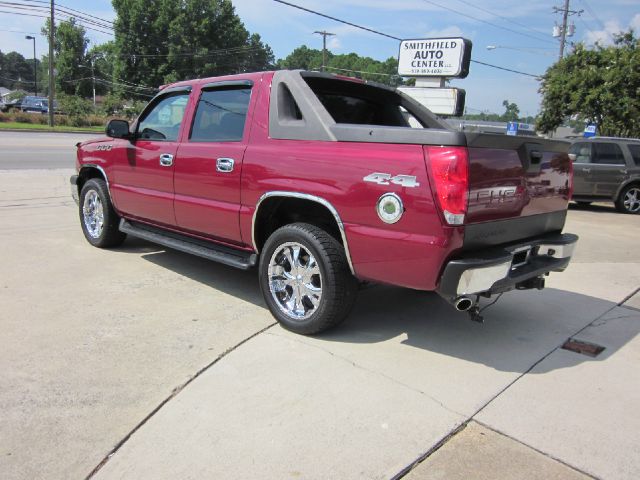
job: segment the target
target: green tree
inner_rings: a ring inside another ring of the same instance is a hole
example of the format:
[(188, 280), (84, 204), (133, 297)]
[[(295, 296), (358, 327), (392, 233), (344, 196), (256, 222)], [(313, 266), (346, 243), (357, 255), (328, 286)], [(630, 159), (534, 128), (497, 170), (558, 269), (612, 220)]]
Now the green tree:
[(503, 100), (502, 104), (505, 108), (505, 112), (503, 114), (500, 118), (501, 121), (509, 122), (518, 121), (520, 112), (519, 108), (516, 103), (511, 103), (507, 100)]
[[(391, 57), (384, 61), (379, 61), (369, 57), (362, 57), (355, 53), (337, 55), (327, 52), (327, 61), (326, 70), (330, 72), (396, 86), (402, 84), (402, 78), (397, 75), (397, 59)], [(304, 45), (297, 48), (285, 58), (278, 61), (277, 67), (283, 69), (319, 70), (322, 65), (322, 50), (312, 49)]]
[(184, 79), (229, 74), (250, 70), (255, 71), (269, 69), (273, 63), (273, 55), (270, 48), (261, 41), (259, 35), (250, 35), (237, 15), (230, 0), (112, 0), (117, 16), (115, 23), (115, 53), (117, 60), (114, 66), (115, 82), (122, 82), (125, 78), (129, 84), (156, 86)]
[[(322, 64), (322, 50), (312, 49), (304, 45), (302, 45), (291, 52), (286, 58), (278, 60), (277, 65), (277, 69), (289, 69), (293, 70), (297, 69), (310, 70), (316, 70), (320, 68)], [(329, 62), (334, 55), (328, 51), (327, 54), (327, 61)]]
[(545, 132), (553, 131), (570, 117), (579, 118), (586, 122), (596, 124), (600, 134), (607, 136), (640, 137), (640, 39), (636, 38), (634, 32), (630, 31), (615, 37), (614, 45), (605, 47), (597, 44), (593, 49), (587, 49), (584, 45), (578, 44), (572, 53), (549, 68), (543, 77), (540, 91), (543, 95), (542, 110), (537, 123), (538, 129)]
[(13, 51), (5, 54), (0, 51), (0, 86), (10, 89), (22, 89), (33, 90), (33, 59), (27, 60), (19, 53)]
[[(75, 17), (68, 20), (60, 22), (55, 29), (54, 49), (55, 55), (55, 68), (57, 73), (55, 77), (56, 91), (69, 95), (79, 94), (83, 96), (90, 96), (92, 87), (90, 66), (88, 68), (87, 48), (89, 41), (86, 37), (86, 30), (76, 22)], [(50, 29), (50, 21), (47, 19), (41, 33), (48, 37)]]
[[(112, 90), (114, 83), (114, 65), (117, 60), (115, 49), (115, 43), (111, 41), (103, 44), (93, 46), (87, 53), (86, 58), (85, 65), (89, 67), (93, 66), (93, 73), (96, 79), (96, 95), (105, 95)], [(87, 71), (91, 74), (90, 70)]]

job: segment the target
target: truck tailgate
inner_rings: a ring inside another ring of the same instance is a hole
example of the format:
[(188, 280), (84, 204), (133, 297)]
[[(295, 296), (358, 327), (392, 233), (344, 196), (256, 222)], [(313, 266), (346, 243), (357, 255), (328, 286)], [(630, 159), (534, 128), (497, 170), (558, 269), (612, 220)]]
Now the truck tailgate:
[(569, 143), (532, 137), (469, 133), (467, 137), (469, 160), (469, 192), (464, 245), (465, 249), (502, 244), (562, 230), (565, 221), (568, 202), (571, 194), (572, 168), (568, 153)]

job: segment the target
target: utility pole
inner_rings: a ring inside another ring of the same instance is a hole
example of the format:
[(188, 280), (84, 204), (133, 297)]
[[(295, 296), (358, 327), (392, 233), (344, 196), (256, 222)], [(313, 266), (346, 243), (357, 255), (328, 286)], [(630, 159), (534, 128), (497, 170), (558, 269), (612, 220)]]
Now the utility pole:
[(37, 98), (38, 95), (37, 76), (36, 48), (36, 38), (33, 36), (28, 35), (24, 38), (28, 40), (33, 40), (33, 51), (34, 73), (34, 94)]
[(49, 47), (49, 105), (48, 114), (50, 127), (54, 127), (54, 90), (55, 86), (54, 79), (54, 50), (55, 28), (55, 0), (51, 0), (50, 15)]
[(93, 97), (93, 104), (94, 112), (95, 114), (96, 104), (96, 95), (95, 80), (94, 63), (95, 59), (92, 57), (90, 60), (91, 69), (92, 77)]
[(553, 37), (560, 37), (559, 61), (563, 59), (567, 36), (573, 36), (575, 32), (575, 24), (568, 25), (568, 17), (575, 14), (580, 15), (584, 10), (570, 10), (570, 0), (564, 0), (564, 8), (553, 7), (555, 13), (562, 12), (562, 25), (560, 26), (556, 25), (553, 30)]
[(314, 34), (318, 34), (323, 36), (323, 52), (322, 50), (323, 57), (321, 71), (323, 72), (325, 71), (326, 63), (326, 37), (335, 35), (334, 33), (330, 33), (326, 31), (315, 31)]

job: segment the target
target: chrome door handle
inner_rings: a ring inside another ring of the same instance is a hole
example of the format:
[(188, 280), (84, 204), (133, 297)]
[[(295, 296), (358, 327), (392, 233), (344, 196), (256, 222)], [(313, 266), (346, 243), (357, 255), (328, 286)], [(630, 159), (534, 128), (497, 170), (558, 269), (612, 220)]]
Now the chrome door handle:
[(218, 172), (225, 173), (233, 172), (235, 160), (231, 158), (218, 158), (216, 161), (216, 171)]
[(626, 175), (627, 173), (628, 175), (628, 170), (624, 169), (620, 169), (619, 172)]
[(591, 169), (589, 168), (582, 168), (582, 172), (586, 173), (590, 173)]
[(163, 166), (172, 166), (173, 164), (173, 160), (174, 156), (171, 154), (161, 154), (160, 157), (160, 165)]

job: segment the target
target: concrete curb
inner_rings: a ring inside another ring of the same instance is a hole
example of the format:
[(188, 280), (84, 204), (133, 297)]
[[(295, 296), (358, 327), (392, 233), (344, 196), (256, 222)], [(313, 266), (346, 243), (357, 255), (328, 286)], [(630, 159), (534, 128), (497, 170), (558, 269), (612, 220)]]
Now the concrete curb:
[(31, 133), (48, 133), (71, 134), (81, 134), (92, 135), (97, 136), (104, 135), (104, 132), (99, 131), (93, 132), (74, 130), (63, 131), (55, 130), (31, 129), (4, 129), (0, 128), (0, 132), (24, 133), (28, 132)]

